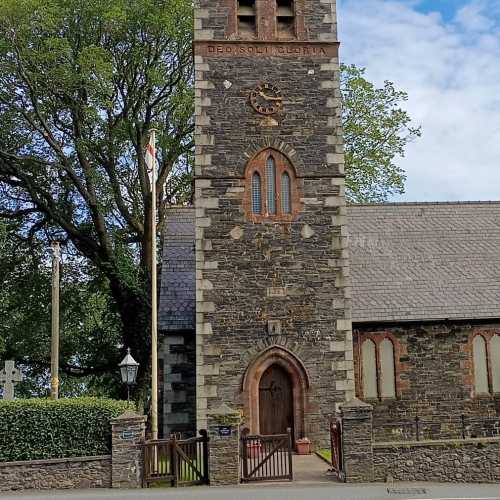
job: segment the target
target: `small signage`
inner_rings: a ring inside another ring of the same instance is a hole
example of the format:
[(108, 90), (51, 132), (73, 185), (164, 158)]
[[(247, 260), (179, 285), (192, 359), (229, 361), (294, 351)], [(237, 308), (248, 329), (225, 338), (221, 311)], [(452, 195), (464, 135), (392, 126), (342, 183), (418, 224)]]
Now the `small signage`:
[(123, 431), (121, 434), (121, 439), (124, 440), (130, 440), (134, 439), (135, 435), (136, 434), (132, 431)]
[(232, 434), (232, 428), (229, 426), (220, 426), (218, 429), (218, 435), (221, 437), (230, 437)]

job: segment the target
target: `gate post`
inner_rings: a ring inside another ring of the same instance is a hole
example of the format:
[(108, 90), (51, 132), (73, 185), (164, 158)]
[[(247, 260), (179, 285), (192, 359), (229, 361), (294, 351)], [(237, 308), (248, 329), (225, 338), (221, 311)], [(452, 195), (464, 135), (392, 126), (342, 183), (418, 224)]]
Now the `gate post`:
[(131, 411), (127, 411), (119, 417), (112, 420), (112, 488), (138, 488), (142, 487), (142, 479), (144, 463), (144, 458), (143, 451), (145, 439), (145, 427), (146, 417), (137, 414)]
[(342, 420), (342, 435), (343, 463), (346, 482), (368, 482), (373, 481), (374, 474), (373, 451), (373, 439), (372, 435), (373, 427), (373, 408), (370, 404), (363, 402), (358, 399), (354, 399), (340, 407), (340, 412)]
[(240, 434), (239, 429), (241, 421), (241, 416), (239, 411), (234, 410), (225, 404), (218, 408), (207, 412), (208, 422), (209, 446), (209, 469), (210, 485), (216, 486), (223, 485), (235, 485), (240, 483)]

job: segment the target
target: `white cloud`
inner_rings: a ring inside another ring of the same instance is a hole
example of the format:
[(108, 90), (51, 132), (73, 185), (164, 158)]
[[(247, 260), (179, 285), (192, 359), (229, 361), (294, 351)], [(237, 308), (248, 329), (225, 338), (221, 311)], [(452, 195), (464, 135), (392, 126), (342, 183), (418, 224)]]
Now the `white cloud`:
[(497, 16), (500, 12), (500, 0), (472, 0), (464, 3), (451, 22), (445, 23), (439, 13), (422, 14), (415, 9), (416, 1), (376, 0), (344, 0), (340, 2), (339, 16), (343, 61), (367, 67), (367, 78), (380, 85), (386, 79), (395, 82), (396, 86), (408, 92), (410, 97), (405, 106), (416, 123), (423, 126), (423, 136), (408, 147), (406, 157), (397, 162), (408, 174), (407, 192), (403, 199), (414, 200), (500, 199), (500, 24)]

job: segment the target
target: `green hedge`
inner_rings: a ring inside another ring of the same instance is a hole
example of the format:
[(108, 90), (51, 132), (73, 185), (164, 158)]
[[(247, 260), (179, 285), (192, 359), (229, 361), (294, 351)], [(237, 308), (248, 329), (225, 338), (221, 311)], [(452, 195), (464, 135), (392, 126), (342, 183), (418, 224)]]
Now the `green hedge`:
[(127, 402), (98, 398), (75, 398), (57, 400), (35, 399), (0, 401), (0, 462), (83, 456), (92, 456), (109, 454), (111, 449), (111, 419), (120, 415), (128, 408)]

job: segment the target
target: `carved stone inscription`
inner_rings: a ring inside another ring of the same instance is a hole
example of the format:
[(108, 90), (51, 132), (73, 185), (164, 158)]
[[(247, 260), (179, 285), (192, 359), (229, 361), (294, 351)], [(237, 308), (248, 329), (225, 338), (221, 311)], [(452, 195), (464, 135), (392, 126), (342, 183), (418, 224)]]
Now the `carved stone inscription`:
[(252, 56), (273, 57), (271, 56), (284, 57), (312, 57), (331, 58), (338, 57), (338, 44), (334, 43), (309, 43), (287, 42), (283, 43), (229, 42), (222, 42), (197, 42), (195, 45), (195, 54), (203, 56), (221, 56), (225, 57), (232, 56), (237, 57)]

